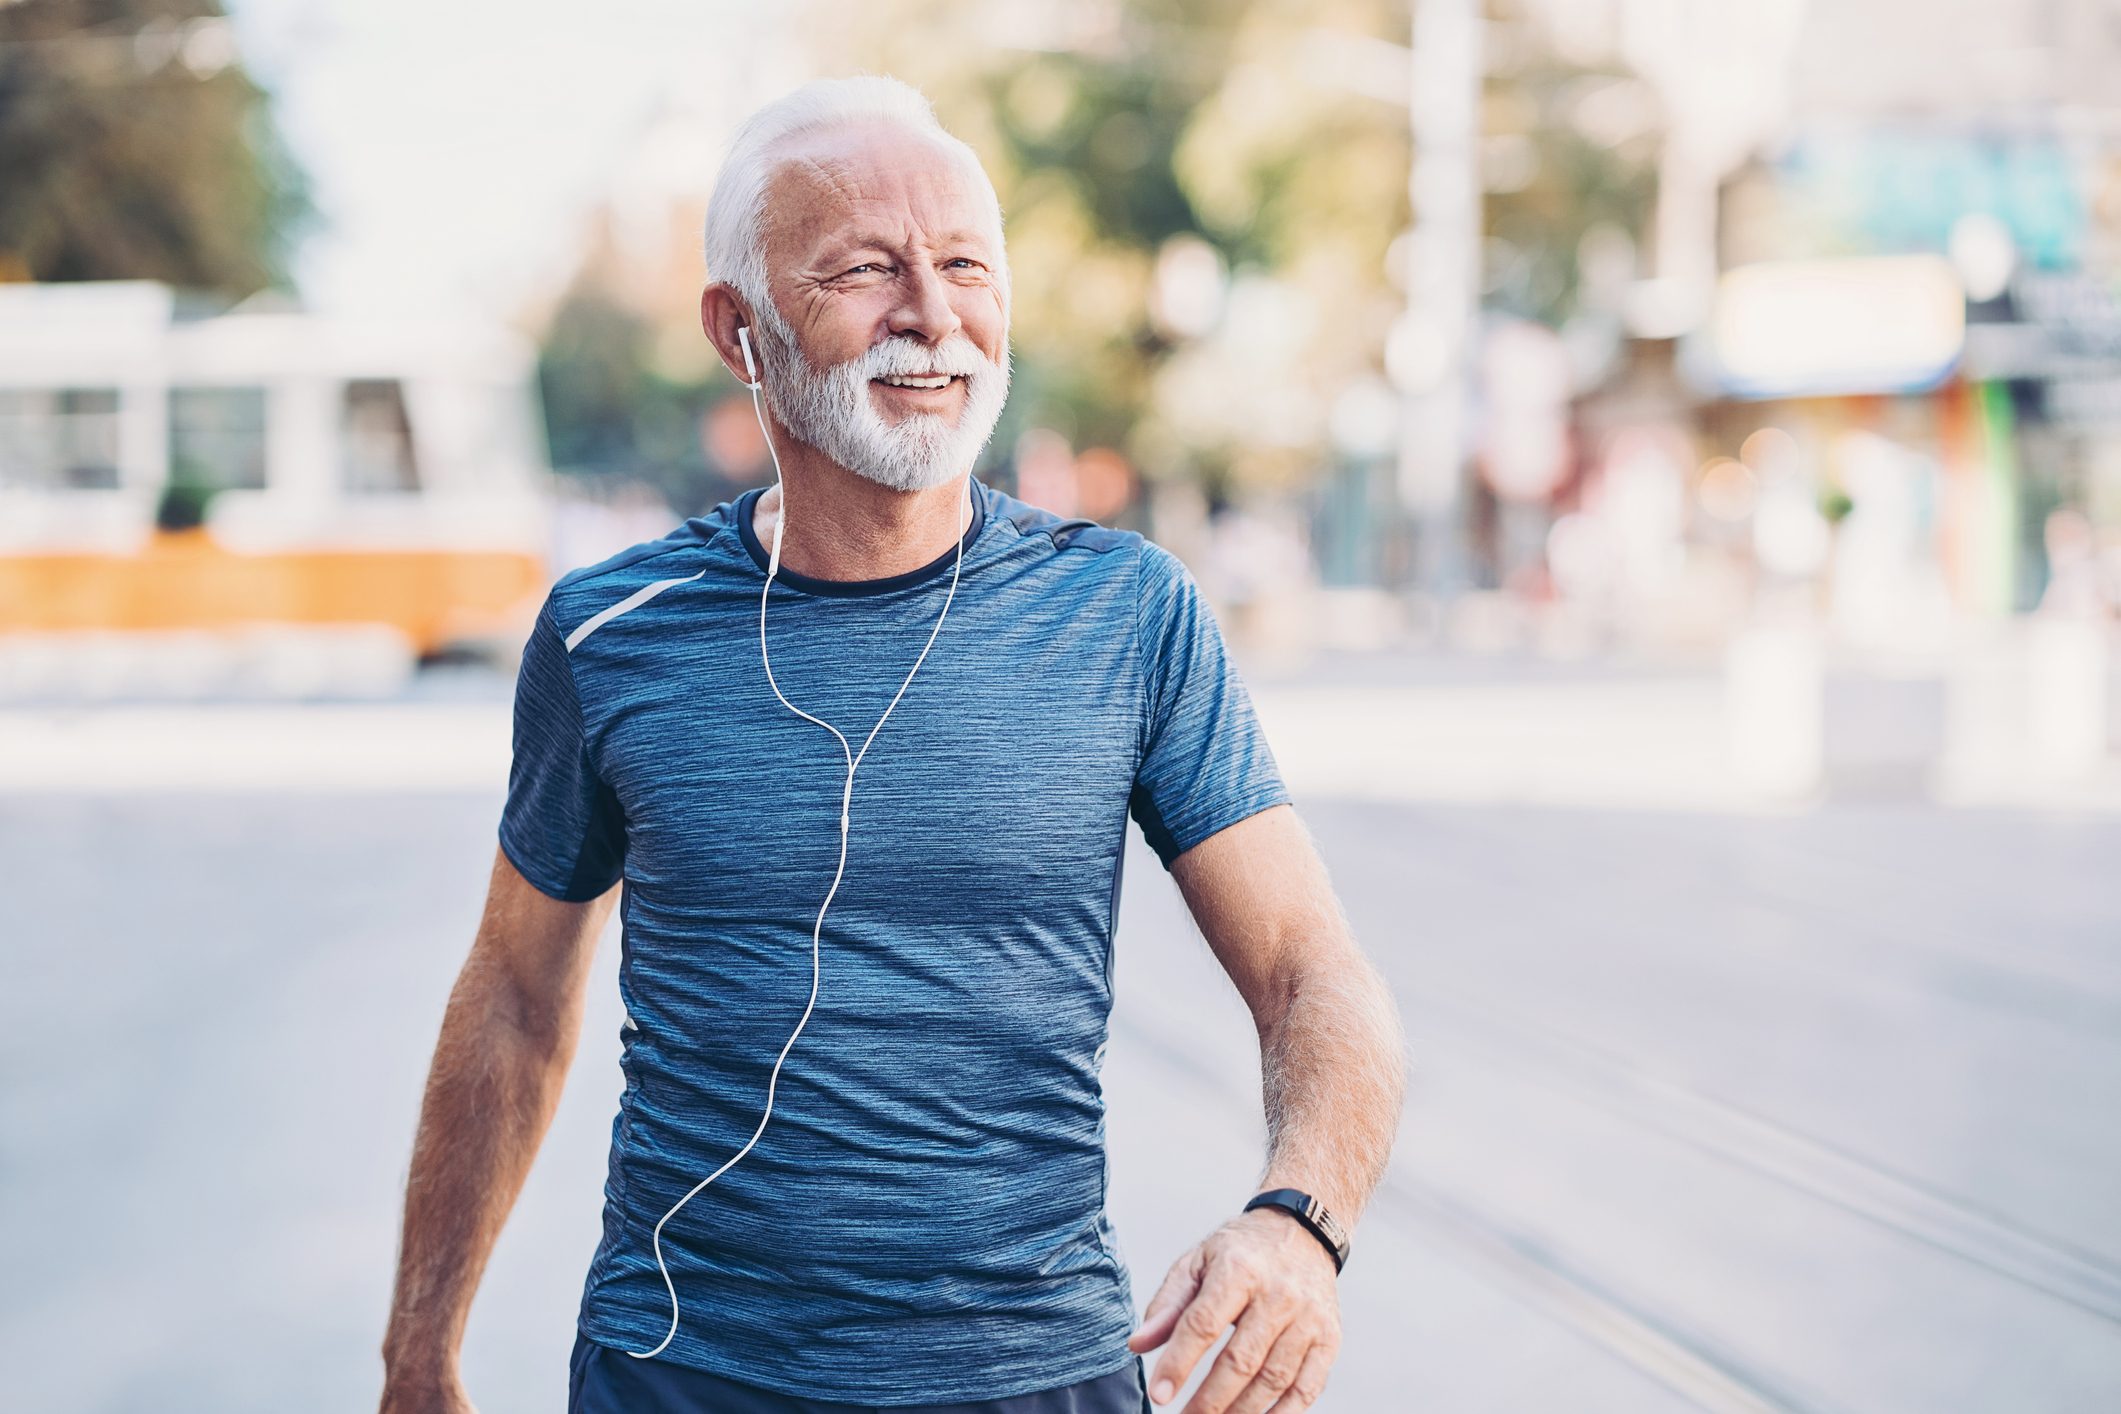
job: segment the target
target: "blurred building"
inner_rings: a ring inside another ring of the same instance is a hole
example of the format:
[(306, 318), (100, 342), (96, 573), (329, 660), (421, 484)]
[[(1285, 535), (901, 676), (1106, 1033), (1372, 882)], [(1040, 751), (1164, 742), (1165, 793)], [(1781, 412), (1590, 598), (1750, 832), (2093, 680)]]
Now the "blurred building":
[(1632, 282), (1613, 307), (1616, 342), (1573, 402), (1574, 466), (1547, 491), (1494, 491), (1499, 505), (1532, 505), (1549, 538), (1491, 536), (1498, 582), (1528, 559), (1552, 572), (1554, 588), (1619, 616), (1713, 636), (1768, 599), (1814, 599), (1846, 642), (1873, 647), (1935, 642), (1959, 619), (2053, 606), (2059, 574), (2077, 611), (2112, 615), (2121, 532), (2121, 93), (2107, 79), (2121, 60), (2121, 17), (2107, 0), (2067, 0), (2040, 8), (1985, 0), (1684, 8), (1621, 1), (1543, 9), (1563, 42), (1628, 63), (1655, 89), (1661, 105), (1658, 209)]
[[(1786, 135), (1724, 187), (1720, 327), (1707, 338), (1717, 391), (1735, 399), (1712, 412), (1716, 451), (1734, 450), (1761, 427), (1790, 422), (1799, 449), (1849, 503), (1844, 542), (1896, 542), (1910, 563), (1927, 562), (1954, 608), (1980, 614), (2035, 607), (2053, 575), (2044, 532), (2051, 516), (2075, 511), (2121, 535), (2121, 94), (2106, 78), (2121, 59), (2121, 15), (2105, 0), (2069, 0), (2043, 7), (1969, 3), (1923, 6), (1877, 1), (1817, 8), (1794, 57), (1792, 118)], [(1808, 291), (1836, 313), (1812, 329), (1813, 367), (1791, 364), (1784, 387), (1751, 387), (1732, 363), (1761, 352)], [(1746, 298), (1784, 309), (1745, 314)], [(1870, 368), (1849, 355), (1869, 344)]]

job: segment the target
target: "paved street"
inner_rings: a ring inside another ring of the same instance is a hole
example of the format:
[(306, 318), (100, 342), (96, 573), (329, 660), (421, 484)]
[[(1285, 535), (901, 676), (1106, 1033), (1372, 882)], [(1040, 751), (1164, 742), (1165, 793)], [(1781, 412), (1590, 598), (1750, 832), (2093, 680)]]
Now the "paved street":
[[(1572, 792), (1528, 800), (1341, 791), (1330, 745), (1290, 740), (1291, 778), (1359, 931), (1399, 994), (1415, 1048), (1413, 1096), (1395, 1169), (1362, 1226), (1343, 1286), (1348, 1342), (1323, 1408), (1343, 1414), (1407, 1410), (2093, 1411), (2121, 1408), (2121, 1197), (2121, 817), (1943, 808), (1890, 794), (1779, 814)], [(429, 1047), (477, 914), (499, 801), (486, 728), (490, 718), (406, 718), (429, 744), (427, 784), (271, 773), (208, 791), (180, 760), (149, 790), (15, 766), (0, 806), (0, 882), (8, 899), (0, 1021), (0, 1348), (14, 1408), (47, 1412), (372, 1409), (402, 1174)], [(1138, 837), (1127, 866), (1117, 1015), (1107, 1068), (1115, 1217), (1142, 1300), (1174, 1256), (1250, 1192), (1260, 1145), (1256, 1054), (1248, 1019)], [(557, 1408), (574, 1305), (592, 1247), (617, 1074), (616, 937), (606, 937), (581, 1055), (554, 1130), (487, 1277), (465, 1355), (473, 1392), (487, 1413)], [(271, 721), (311, 732), (348, 773), (382, 707), (324, 719), (292, 707), (236, 732), (269, 758)], [(126, 738), (123, 716), (74, 726)]]

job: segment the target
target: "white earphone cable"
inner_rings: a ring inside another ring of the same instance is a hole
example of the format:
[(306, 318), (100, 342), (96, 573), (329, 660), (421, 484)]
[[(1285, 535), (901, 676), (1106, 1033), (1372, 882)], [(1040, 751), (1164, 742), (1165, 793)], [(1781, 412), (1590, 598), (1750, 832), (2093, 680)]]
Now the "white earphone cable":
[[(844, 874), (849, 838), (851, 798), (855, 775), (870, 746), (920, 668), (940, 631), (954, 597), (962, 565), (970, 485), (959, 503), (957, 550), (949, 591), (927, 642), (906, 678), (857, 753), (853, 753), (845, 736), (835, 727), (790, 703), (774, 680), (767, 651), (766, 622), (767, 598), (779, 565), (782, 533), (787, 517), (785, 484), (759, 397), (760, 380), (754, 371), (750, 388), (756, 416), (774, 464), (783, 499), (776, 517), (767, 577), (762, 589), (759, 620), (762, 663), (775, 696), (793, 712), (831, 732), (840, 743), (848, 763), (840, 814), (840, 846), (838, 866), (813, 928), (811, 990), (803, 1014), (777, 1057), (770, 1074), (765, 1107), (756, 1129), (741, 1149), (679, 1199), (655, 1226), (652, 1245), (672, 1306), (670, 1331), (653, 1350), (626, 1353), (642, 1360), (657, 1355), (674, 1340), (680, 1317), (678, 1298), (659, 1244), (663, 1228), (685, 1205), (753, 1149), (770, 1121), (781, 1067), (812, 1014), (821, 984), (821, 924)], [(750, 352), (747, 338), (744, 353), (750, 370)]]

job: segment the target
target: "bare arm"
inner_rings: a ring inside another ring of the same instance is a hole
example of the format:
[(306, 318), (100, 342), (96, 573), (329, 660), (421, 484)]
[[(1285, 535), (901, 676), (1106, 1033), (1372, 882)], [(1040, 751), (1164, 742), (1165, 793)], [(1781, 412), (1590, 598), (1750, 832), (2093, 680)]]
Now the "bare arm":
[(561, 902), (538, 891), (497, 851), (482, 922), (449, 1000), (424, 1095), (409, 1173), (395, 1291), (385, 1341), (384, 1414), (469, 1410), (456, 1369), (474, 1291), (553, 1116), (578, 1041), (589, 964), (618, 890), (586, 903)]
[(1388, 987), (1358, 946), (1311, 837), (1293, 807), (1281, 806), (1251, 817), (1175, 861), (1173, 873), (1205, 937), (1249, 1006), (1260, 1038), (1268, 1155), (1259, 1188), (1296, 1187), (1318, 1196), (1351, 1232), (1388, 1164), (1403, 1102), (1405, 1048), (1397, 1010)]
[[(1350, 1231), (1386, 1169), (1403, 1105), (1405, 1044), (1392, 994), (1356, 942), (1311, 837), (1292, 806), (1259, 812), (1174, 860), (1172, 872), (1202, 932), (1251, 1010), (1260, 1039), (1268, 1153), (1259, 1188), (1295, 1187), (1317, 1196)], [(1286, 1213), (1264, 1209), (1241, 1214), (1178, 1259), (1129, 1344), (1142, 1351), (1171, 1340), (1152, 1377), (1152, 1397), (1162, 1402), (1186, 1380), (1196, 1362), (1233, 1321), (1238, 1328), (1188, 1407), (1188, 1414), (1264, 1410), (1293, 1414), (1315, 1402), (1337, 1350), (1339, 1331), (1335, 1268), (1325, 1248)]]

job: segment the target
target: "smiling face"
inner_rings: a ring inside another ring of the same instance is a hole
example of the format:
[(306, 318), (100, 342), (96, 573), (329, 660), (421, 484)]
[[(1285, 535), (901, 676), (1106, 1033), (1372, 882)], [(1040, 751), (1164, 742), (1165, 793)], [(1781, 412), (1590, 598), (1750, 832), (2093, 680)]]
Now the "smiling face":
[(788, 148), (767, 187), (762, 240), (772, 308), (760, 311), (759, 343), (765, 358), (766, 389), (788, 430), (857, 473), (904, 490), (939, 484), (969, 469), (997, 422), (1008, 384), (1008, 284), (992, 197), (969, 157), (925, 136), (890, 125), (807, 135)]

